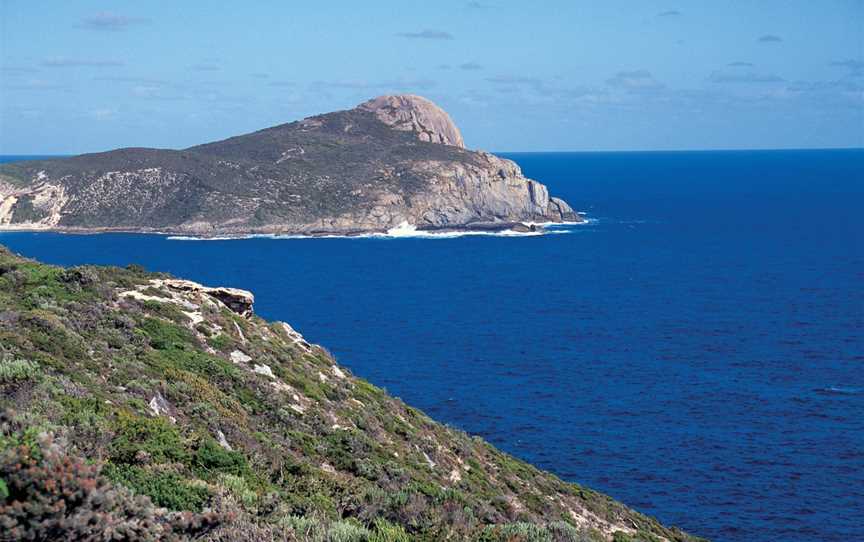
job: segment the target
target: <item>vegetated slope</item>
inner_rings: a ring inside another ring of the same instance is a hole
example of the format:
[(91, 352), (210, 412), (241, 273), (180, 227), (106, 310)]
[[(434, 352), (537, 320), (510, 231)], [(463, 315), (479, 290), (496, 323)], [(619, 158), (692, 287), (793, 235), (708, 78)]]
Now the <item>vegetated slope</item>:
[[(179, 538), (221, 522), (208, 536), (210, 540), (612, 540), (696, 540), (589, 489), (563, 481), (495, 449), (484, 441), (440, 424), (336, 364), (324, 348), (308, 343), (285, 323), (264, 321), (252, 313), (252, 294), (237, 289), (211, 288), (134, 268), (82, 267), (63, 269), (21, 258), (0, 247), (0, 411), (7, 411), (0, 423), (0, 526), (44, 525), (44, 517), (66, 514), (100, 499), (64, 500), (63, 508), (39, 506), (41, 521), (23, 520), (11, 498), (32, 499), (38, 491), (21, 482), (21, 462), (39, 467), (40, 434), (53, 434), (48, 474), (61, 464), (63, 473), (78, 472), (65, 457), (87, 458), (120, 491), (128, 490), (172, 511), (209, 512), (207, 516), (174, 517), (164, 510), (143, 507), (158, 529), (176, 528)], [(74, 483), (65, 480), (86, 495), (96, 483)], [(45, 479), (39, 488), (57, 486)]]
[(526, 178), (515, 163), (484, 152), (469, 151), (461, 146), (461, 134), (443, 110), (418, 96), (391, 96), (369, 101), (351, 110), (330, 113), (183, 150), (131, 148), (61, 159), (20, 162), (0, 166), (0, 228), (165, 231), (199, 234), (286, 233), (305, 234), (379, 232), (407, 223), (418, 228), (470, 228), (478, 225), (582, 220), (564, 201), (550, 197), (544, 185)]

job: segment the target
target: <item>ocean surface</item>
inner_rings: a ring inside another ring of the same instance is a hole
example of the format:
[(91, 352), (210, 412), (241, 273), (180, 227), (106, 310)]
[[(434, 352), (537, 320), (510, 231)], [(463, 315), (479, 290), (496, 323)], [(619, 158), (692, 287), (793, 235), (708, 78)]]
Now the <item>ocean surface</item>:
[(650, 515), (716, 541), (864, 541), (864, 150), (842, 151), (510, 154), (525, 170), (593, 219), (588, 225), (562, 227), (544, 236), (472, 236), (446, 238), (276, 239), (185, 241), (153, 235), (0, 233), (0, 242), (23, 254), (57, 264), (139, 264), (210, 284), (246, 288), (256, 293), (256, 312), (267, 318), (284, 320), (334, 353), (342, 364), (434, 417), (485, 438), (505, 450), (571, 480), (599, 489)]

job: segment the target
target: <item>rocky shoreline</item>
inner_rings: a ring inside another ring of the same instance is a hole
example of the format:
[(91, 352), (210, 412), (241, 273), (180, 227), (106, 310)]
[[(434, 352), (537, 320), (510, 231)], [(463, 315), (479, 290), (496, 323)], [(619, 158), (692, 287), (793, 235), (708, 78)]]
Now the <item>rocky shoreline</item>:
[(214, 239), (246, 238), (252, 236), (264, 236), (302, 238), (346, 237), (381, 236), (409, 236), (414, 233), (422, 234), (483, 233), (544, 234), (549, 225), (583, 225), (589, 221), (580, 215), (580, 220), (571, 221), (536, 223), (524, 222), (473, 223), (464, 225), (442, 226), (426, 226), (418, 228), (404, 225), (393, 228), (361, 229), (281, 229), (272, 227), (243, 231), (215, 231), (211, 232), (149, 228), (127, 228), (123, 227), (113, 228), (108, 227), (94, 228), (57, 227), (23, 224), (0, 224), (0, 233), (25, 232), (40, 232), (76, 235), (96, 235), (106, 233), (118, 233), (175, 236), (181, 236), (200, 239)]

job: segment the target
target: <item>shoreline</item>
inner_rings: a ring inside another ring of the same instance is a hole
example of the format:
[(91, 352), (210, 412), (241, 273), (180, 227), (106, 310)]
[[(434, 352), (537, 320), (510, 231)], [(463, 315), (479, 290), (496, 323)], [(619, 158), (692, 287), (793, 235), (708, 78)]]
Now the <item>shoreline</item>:
[(5, 224), (0, 225), (0, 233), (56, 233), (70, 235), (92, 235), (117, 233), (165, 236), (172, 240), (227, 240), (257, 238), (288, 239), (363, 238), (447, 238), (476, 235), (525, 237), (530, 236), (540, 236), (550, 233), (550, 229), (562, 226), (575, 226), (591, 224), (592, 220), (586, 217), (580, 221), (479, 223), (455, 226), (429, 227), (418, 228), (405, 222), (396, 227), (372, 229), (312, 230), (287, 229), (283, 230), (253, 229), (246, 231), (232, 231), (205, 233), (182, 230), (150, 228), (104, 227), (95, 228), (59, 227), (35, 225)]

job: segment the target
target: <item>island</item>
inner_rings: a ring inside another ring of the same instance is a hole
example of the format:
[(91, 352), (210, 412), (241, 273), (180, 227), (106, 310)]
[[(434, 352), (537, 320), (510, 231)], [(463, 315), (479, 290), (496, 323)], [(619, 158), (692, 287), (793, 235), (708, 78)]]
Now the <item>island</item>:
[(583, 218), (561, 199), (551, 196), (545, 185), (525, 177), (514, 162), (486, 152), (466, 150), (461, 133), (448, 114), (432, 102), (415, 94), (376, 97), (350, 110), (327, 113), (243, 135), (182, 150), (129, 148), (65, 158), (16, 162), (0, 166), (0, 230), (49, 230), (75, 232), (156, 232), (200, 236), (262, 234), (321, 235), (350, 235), (387, 232), (396, 228), (421, 231), (496, 230), (530, 231), (545, 223), (582, 222)]

